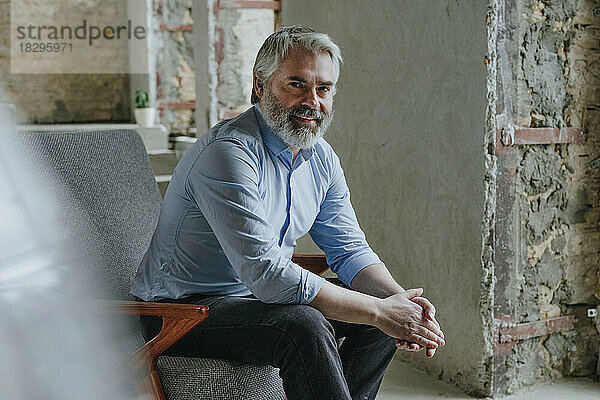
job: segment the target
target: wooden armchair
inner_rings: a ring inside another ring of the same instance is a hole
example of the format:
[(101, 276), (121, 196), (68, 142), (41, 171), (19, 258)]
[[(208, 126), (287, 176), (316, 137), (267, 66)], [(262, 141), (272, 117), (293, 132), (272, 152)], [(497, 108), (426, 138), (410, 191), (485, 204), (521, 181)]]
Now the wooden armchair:
[(157, 400), (166, 400), (167, 398), (161, 384), (157, 368), (158, 357), (168, 348), (202, 321), (209, 316), (209, 307), (201, 305), (173, 304), (130, 301), (99, 301), (104, 312), (133, 315), (149, 315), (162, 317), (163, 325), (159, 334), (136, 351), (124, 361), (125, 366), (124, 370), (130, 375), (125, 378), (135, 383), (136, 389), (140, 394), (147, 393)]
[[(141, 347), (125, 361), (130, 375), (128, 378), (136, 383), (136, 388), (140, 394), (150, 394), (155, 400), (166, 400), (167, 398), (163, 389), (157, 369), (157, 361), (159, 356), (174, 343), (209, 316), (209, 307), (202, 305), (125, 301), (101, 301), (100, 304), (104, 312), (133, 315), (142, 315), (161, 316), (163, 321), (162, 328), (158, 335)], [(328, 268), (323, 255), (293, 255), (293, 261), (312, 272), (319, 274), (325, 272)]]
[[(157, 222), (160, 209), (161, 199), (141, 137), (134, 130), (112, 130), (107, 131), (51, 132), (30, 132), (17, 134), (17, 145), (23, 151), (36, 154), (40, 164), (36, 169), (41, 179), (53, 185), (57, 182), (66, 193), (61, 211), (67, 224), (72, 229), (75, 251), (80, 251), (91, 271), (93, 285), (105, 300), (101, 301), (101, 309), (105, 312), (133, 315), (153, 315), (163, 317), (162, 331), (145, 345), (140, 333), (131, 341), (138, 348), (128, 359), (124, 375), (136, 382), (139, 391), (149, 392), (157, 399), (207, 399), (214, 400), (244, 398), (259, 400), (284, 399), (285, 395), (276, 369), (265, 365), (252, 365), (223, 360), (160, 356), (166, 349), (209, 315), (208, 306), (135, 302), (129, 293), (130, 283), (147, 248)], [(327, 268), (323, 256), (295, 256), (293, 261), (318, 274)]]

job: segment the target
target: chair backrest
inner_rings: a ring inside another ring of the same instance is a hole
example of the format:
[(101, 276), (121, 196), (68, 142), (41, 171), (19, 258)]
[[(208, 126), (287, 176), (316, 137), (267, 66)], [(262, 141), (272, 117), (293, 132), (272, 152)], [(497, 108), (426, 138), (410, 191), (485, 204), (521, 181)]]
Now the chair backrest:
[(57, 182), (60, 187), (59, 202), (63, 199), (60, 212), (71, 229), (70, 236), (75, 242), (76, 251), (80, 251), (91, 271), (92, 287), (103, 297), (114, 299), (130, 299), (130, 285), (139, 263), (147, 248), (158, 220), (161, 199), (142, 139), (135, 130), (111, 130), (105, 131), (51, 132), (17, 132), (17, 143), (19, 150), (33, 153), (37, 162), (31, 167), (40, 169), (38, 176), (49, 181)]

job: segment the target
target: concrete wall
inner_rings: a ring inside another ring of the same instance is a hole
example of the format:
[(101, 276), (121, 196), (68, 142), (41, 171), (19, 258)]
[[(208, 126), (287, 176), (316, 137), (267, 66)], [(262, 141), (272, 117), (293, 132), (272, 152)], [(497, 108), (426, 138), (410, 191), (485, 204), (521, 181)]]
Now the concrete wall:
[[(482, 62), (486, 54), (485, 1), (376, 1), (318, 0), (288, 1), (282, 3), (282, 25), (303, 24), (328, 33), (341, 46), (345, 60), (336, 97), (336, 117), (327, 138), (340, 156), (351, 192), (353, 205), (370, 244), (385, 262), (396, 279), (406, 287), (425, 287), (425, 294), (438, 307), (438, 317), (447, 335), (447, 345), (430, 361), (421, 353), (411, 358), (407, 353), (399, 355), (411, 359), (414, 364), (445, 380), (453, 381), (468, 392), (482, 395), (489, 394), (491, 355), (486, 342), (480, 299), (489, 295), (490, 287), (483, 285), (484, 275), (482, 264), (482, 224), (484, 205), (484, 145), (486, 106), (486, 70)], [(301, 242), (299, 251), (312, 251), (310, 244)]]
[(498, 237), (503, 236), (507, 257), (496, 259), (496, 276), (498, 283), (495, 298), (497, 320), (518, 324), (567, 315), (576, 315), (575, 330), (520, 341), (499, 352), (494, 362), (494, 384), (496, 394), (511, 393), (524, 386), (569, 376), (595, 376), (598, 359), (598, 334), (593, 321), (586, 316), (586, 308), (596, 308), (600, 294), (598, 279), (600, 233), (598, 227), (600, 212), (599, 191), (600, 169), (592, 167), (591, 161), (598, 157), (600, 152), (600, 87), (598, 39), (600, 30), (600, 18), (593, 13), (600, 5), (598, 0), (518, 0), (496, 2), (502, 15), (497, 21), (502, 45), (498, 47), (498, 121), (528, 128), (545, 127), (555, 128), (570, 127), (583, 128), (588, 137), (584, 144), (534, 145), (511, 148), (500, 156), (499, 181), (503, 182), (498, 189), (505, 207), (500, 213), (512, 224), (498, 230)]

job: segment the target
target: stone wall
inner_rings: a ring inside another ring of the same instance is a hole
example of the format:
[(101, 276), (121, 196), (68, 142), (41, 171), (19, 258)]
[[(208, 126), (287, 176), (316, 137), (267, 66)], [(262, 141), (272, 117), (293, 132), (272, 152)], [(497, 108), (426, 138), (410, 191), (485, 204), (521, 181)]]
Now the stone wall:
[[(194, 136), (195, 132), (195, 119), (194, 115), (196, 95), (195, 72), (195, 57), (193, 49), (193, 35), (194, 23), (191, 12), (192, 0), (155, 0), (153, 4), (153, 28), (154, 32), (153, 51), (156, 58), (157, 90), (157, 97), (156, 101), (160, 111), (160, 122), (166, 126), (171, 133)], [(199, 23), (198, 29), (206, 29), (206, 24)]]
[(273, 10), (261, 9), (224, 8), (217, 13), (217, 27), (219, 34), (216, 43), (222, 50), (220, 62), (217, 67), (217, 75), (219, 82), (217, 92), (217, 113), (219, 120), (230, 115), (242, 112), (251, 106), (250, 100), (252, 85), (252, 69), (258, 50), (268, 35), (274, 32), (275, 24), (275, 14)]
[(252, 84), (252, 69), (257, 52), (267, 36), (274, 32), (277, 19), (277, 12), (268, 8), (254, 8), (250, 2), (246, 2), (244, 7), (237, 6), (231, 1), (209, 0), (209, 87), (210, 103), (208, 113), (210, 126), (223, 119), (233, 117), (244, 111), (251, 106), (250, 99)]
[[(168, 126), (173, 134), (201, 135), (205, 129), (223, 119), (233, 117), (248, 108), (252, 81), (252, 67), (256, 53), (266, 37), (275, 30), (275, 13), (273, 9), (253, 8), (251, 2), (236, 3), (231, 1), (201, 0), (181, 0), (171, 1), (155, 0), (154, 19), (158, 33), (156, 50), (158, 57), (158, 100), (161, 110), (161, 122)], [(191, 19), (194, 14), (198, 21)], [(205, 43), (192, 43), (199, 40)], [(197, 71), (204, 75), (199, 77)]]
[(600, 49), (598, 45), (600, 34), (600, 16), (593, 15), (600, 2), (592, 0), (519, 0), (497, 2), (503, 15), (496, 21), (504, 39), (498, 47), (498, 123), (528, 128), (553, 128), (572, 127), (583, 128), (587, 138), (583, 144), (555, 144), (515, 146), (502, 155), (498, 190), (506, 207), (498, 210), (499, 217), (511, 222), (500, 226), (496, 236), (503, 237), (508, 257), (496, 259), (496, 319), (498, 324), (518, 324), (575, 314), (575, 329), (516, 342), (513, 347), (498, 349), (495, 365), (494, 391), (500, 394), (511, 393), (524, 386), (565, 377), (595, 376), (598, 359), (599, 336), (593, 321), (586, 316), (586, 308), (595, 308), (597, 303), (600, 235), (598, 229), (599, 213), (600, 169), (593, 167), (591, 161), (600, 156)]
[[(129, 78), (127, 74), (13, 74), (10, 70), (10, 0), (0, 0), (0, 102), (14, 103), (17, 110), (17, 123), (24, 123), (119, 122), (130, 122)], [(43, 0), (30, 0), (31, 11), (42, 9), (47, 5)]]

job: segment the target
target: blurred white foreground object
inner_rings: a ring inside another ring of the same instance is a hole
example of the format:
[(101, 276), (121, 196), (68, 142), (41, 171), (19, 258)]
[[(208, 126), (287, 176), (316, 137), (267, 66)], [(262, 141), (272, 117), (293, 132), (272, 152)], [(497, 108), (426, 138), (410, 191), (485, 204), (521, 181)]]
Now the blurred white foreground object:
[(36, 171), (29, 169), (28, 154), (17, 154), (14, 145), (15, 133), (14, 106), (0, 103), (0, 313), (1, 319), (0, 339), (0, 399), (65, 399), (119, 399), (130, 398), (115, 381), (116, 376), (113, 355), (109, 350), (107, 329), (100, 319), (100, 315), (92, 312), (83, 303), (87, 289), (77, 271), (81, 268), (71, 268), (63, 252), (70, 247), (69, 230), (57, 216), (55, 197), (48, 185), (36, 181)]

